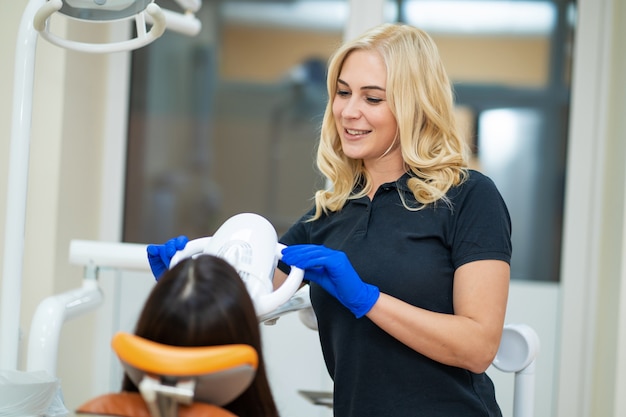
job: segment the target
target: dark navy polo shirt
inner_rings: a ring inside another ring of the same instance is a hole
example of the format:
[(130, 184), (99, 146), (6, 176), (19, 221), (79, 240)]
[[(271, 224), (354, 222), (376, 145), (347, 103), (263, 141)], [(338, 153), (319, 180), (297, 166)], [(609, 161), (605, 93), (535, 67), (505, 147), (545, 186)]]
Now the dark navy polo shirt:
[[(511, 226), (509, 214), (503, 199), (491, 179), (476, 171), (470, 171), (467, 181), (447, 192), (450, 204), (440, 202), (417, 211), (408, 210), (402, 203), (401, 195), (410, 205), (416, 202), (406, 184), (408, 175), (380, 187), (371, 201), (366, 197), (350, 200), (340, 211), (330, 213), (313, 222), (306, 222), (314, 210), (306, 214), (279, 239), (284, 245), (305, 244), (320, 244), (345, 252), (362, 280), (379, 287), (380, 291), (422, 308), (448, 314), (454, 314), (452, 295), (454, 271), (463, 264), (478, 260), (494, 259), (511, 263)], [(437, 363), (407, 347), (376, 326), (366, 317), (358, 319), (322, 288), (311, 283), (311, 299), (318, 321), (320, 341), (328, 371), (334, 381), (334, 414), (341, 417), (419, 416), (442, 417), (500, 416), (492, 382), (485, 374), (475, 374), (466, 370)]]

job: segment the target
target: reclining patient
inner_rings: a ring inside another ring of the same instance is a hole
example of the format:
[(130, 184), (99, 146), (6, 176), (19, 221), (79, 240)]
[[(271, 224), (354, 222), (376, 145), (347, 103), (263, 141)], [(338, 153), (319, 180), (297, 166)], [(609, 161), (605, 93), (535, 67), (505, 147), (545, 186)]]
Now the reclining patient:
[[(234, 267), (220, 258), (210, 255), (202, 255), (183, 260), (170, 270), (166, 271), (152, 290), (140, 314), (135, 331), (135, 335), (161, 344), (186, 347), (194, 347), (239, 344), (246, 344), (255, 348), (259, 355), (257, 372), (250, 386), (239, 397), (222, 407), (240, 417), (278, 417), (278, 412), (271, 393), (261, 352), (261, 336), (257, 317), (250, 297), (243, 282)], [(122, 392), (137, 392), (138, 388), (126, 374), (122, 384)]]

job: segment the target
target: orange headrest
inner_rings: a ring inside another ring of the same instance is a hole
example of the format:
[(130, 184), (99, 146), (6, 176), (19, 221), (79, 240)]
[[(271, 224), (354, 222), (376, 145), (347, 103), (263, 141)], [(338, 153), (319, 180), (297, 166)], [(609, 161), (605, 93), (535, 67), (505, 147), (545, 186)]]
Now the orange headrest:
[(240, 344), (198, 347), (183, 347), (160, 344), (129, 333), (120, 332), (114, 335), (112, 342), (112, 347), (121, 361), (130, 378), (137, 386), (145, 375), (171, 382), (194, 379), (196, 383), (194, 399), (220, 406), (229, 403), (246, 390), (254, 378), (258, 364), (258, 355), (255, 349), (248, 345)]

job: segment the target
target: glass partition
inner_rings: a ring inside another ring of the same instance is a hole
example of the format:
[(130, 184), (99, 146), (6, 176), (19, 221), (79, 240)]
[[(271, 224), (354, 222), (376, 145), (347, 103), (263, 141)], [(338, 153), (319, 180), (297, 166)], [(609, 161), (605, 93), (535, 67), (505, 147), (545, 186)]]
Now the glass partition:
[[(318, 26), (315, 22), (324, 22), (324, 8), (305, 12), (289, 2), (230, 2), (205, 2), (198, 15), (203, 20), (203, 30), (196, 40), (166, 32), (161, 41), (133, 53), (133, 64), (124, 237), (126, 241), (159, 242), (180, 233), (193, 237), (211, 235), (226, 218), (243, 211), (256, 212), (268, 218), (280, 232), (293, 222), (309, 207), (313, 190), (323, 184), (313, 165), (314, 146), (325, 103), (325, 61), (341, 39), (342, 21), (331, 28)], [(275, 24), (277, 13), (293, 25), (298, 15), (311, 19), (314, 23), (301, 22), (297, 27)]]
[(490, 1), (454, 0), (405, 0), (400, 3), (399, 19), (425, 29), (434, 37), (454, 86), (460, 117), (466, 129), (466, 136), (474, 151), (473, 167), (490, 176), (499, 188), (510, 210), (513, 226), (512, 278), (537, 281), (559, 281), (563, 201), (569, 104), (571, 53), (574, 32), (575, 2), (568, 0)]

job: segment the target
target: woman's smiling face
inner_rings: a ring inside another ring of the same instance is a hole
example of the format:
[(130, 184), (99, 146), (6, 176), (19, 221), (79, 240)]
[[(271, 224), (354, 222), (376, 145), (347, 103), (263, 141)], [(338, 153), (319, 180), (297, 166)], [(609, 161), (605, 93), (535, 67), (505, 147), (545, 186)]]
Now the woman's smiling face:
[(357, 50), (350, 53), (346, 58), (342, 66), (337, 83), (337, 91), (333, 101), (333, 115), (345, 155), (353, 159), (362, 159), (366, 165), (371, 162), (391, 159), (402, 164), (402, 159), (399, 144), (396, 140), (397, 130), (397, 123), (388, 105), (386, 91), (386, 85), (387, 73), (385, 65), (380, 55), (375, 51)]

